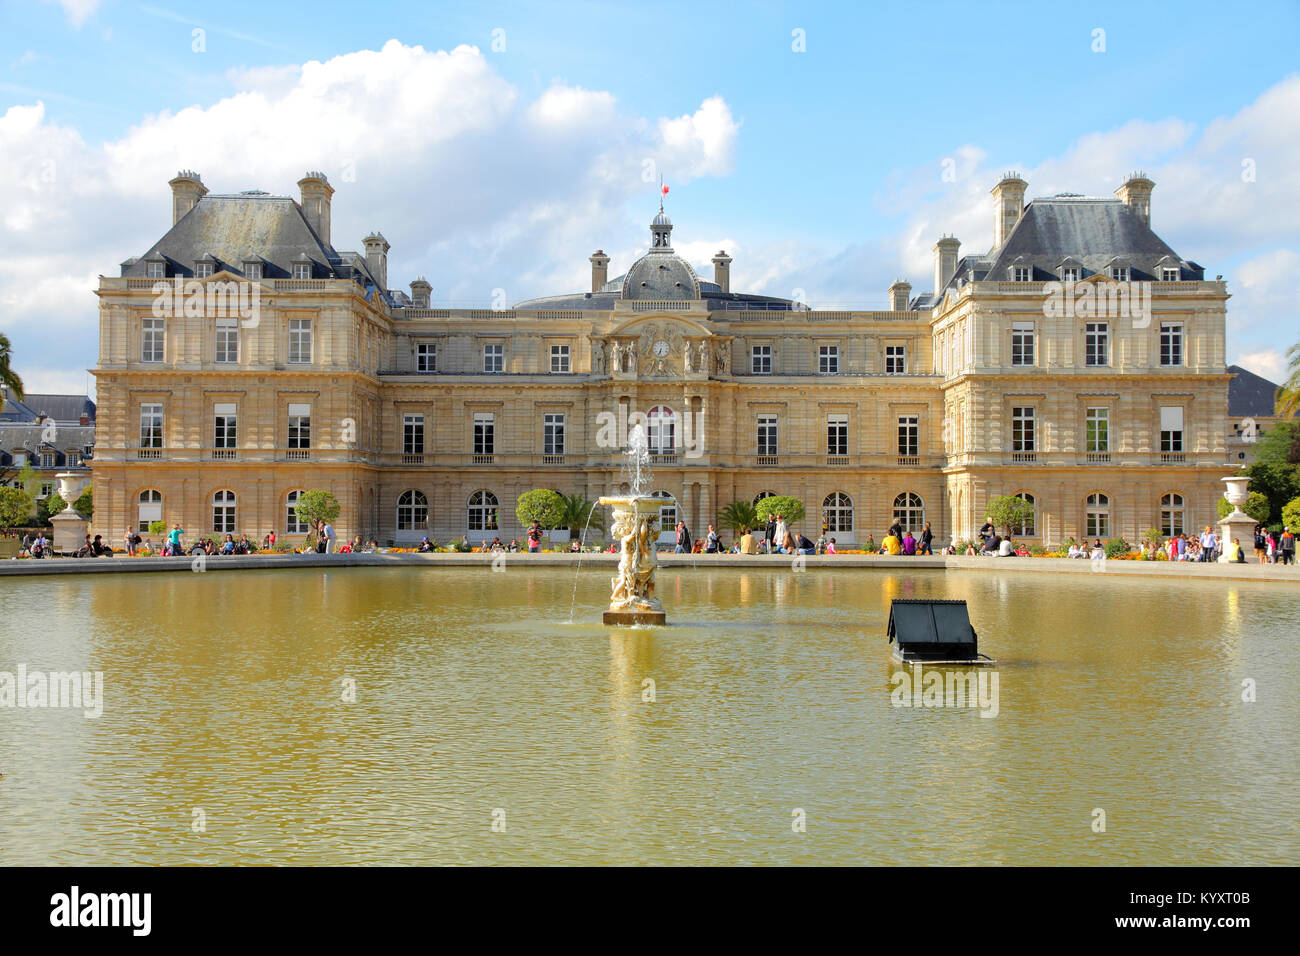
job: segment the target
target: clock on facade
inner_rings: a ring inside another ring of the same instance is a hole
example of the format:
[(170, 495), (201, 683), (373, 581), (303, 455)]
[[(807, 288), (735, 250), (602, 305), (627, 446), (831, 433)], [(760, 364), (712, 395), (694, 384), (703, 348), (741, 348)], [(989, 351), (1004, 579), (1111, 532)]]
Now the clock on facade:
[(667, 356), (670, 349), (669, 344), (665, 341), (661, 340), (654, 343), (653, 347), (653, 351), (655, 355), (662, 358)]

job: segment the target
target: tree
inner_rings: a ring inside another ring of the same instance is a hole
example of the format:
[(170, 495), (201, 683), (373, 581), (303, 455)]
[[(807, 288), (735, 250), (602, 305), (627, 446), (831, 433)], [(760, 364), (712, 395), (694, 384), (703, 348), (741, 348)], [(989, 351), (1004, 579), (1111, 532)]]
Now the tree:
[(91, 486), (88, 486), (79, 496), (73, 504), (74, 509), (88, 519), (93, 518), (93, 491)]
[(1300, 495), (1295, 498), (1282, 507), (1281, 512), (1281, 516), (1283, 525), (1291, 529), (1293, 533), (1300, 531)]
[(302, 492), (297, 499), (295, 510), (299, 521), (308, 523), (313, 531), (318, 531), (323, 524), (335, 522), (341, 510), (340, 504), (332, 493), (324, 490), (315, 489)]
[(61, 495), (55, 493), (49, 495), (38, 504), (38, 517), (42, 518), (42, 523), (48, 523), (49, 516), (57, 514), (66, 509), (67, 503)]
[(805, 518), (806, 514), (805, 506), (801, 500), (792, 496), (780, 495), (770, 495), (760, 500), (755, 509), (755, 515), (758, 520), (765, 522), (769, 515), (781, 515), (788, 525), (800, 522)]
[(168, 529), (168, 525), (166, 521), (162, 520), (151, 521), (149, 525), (149, 533), (152, 535), (162, 535), (167, 533)]
[(565, 498), (557, 492), (549, 489), (535, 489), (519, 496), (516, 508), (516, 515), (521, 524), (530, 525), (535, 519), (543, 529), (552, 529), (565, 526)]
[(24, 524), (30, 517), (32, 510), (32, 502), (30, 494), (24, 489), (8, 486), (0, 487), (0, 527), (8, 528)]
[(0, 384), (10, 389), (14, 398), (20, 400), (24, 397), (24, 388), (21, 378), (11, 367), (11, 343), (6, 335), (0, 332)]
[(1269, 524), (1281, 521), (1281, 508), (1300, 493), (1300, 424), (1282, 421), (1268, 430), (1259, 440), (1254, 461), (1246, 468), (1245, 473), (1251, 480), (1251, 489), (1266, 496), (1270, 503)]
[(1286, 354), (1289, 364), (1287, 381), (1279, 388), (1275, 397), (1275, 414), (1282, 418), (1290, 418), (1300, 412), (1300, 343), (1293, 345), (1288, 349)]
[(719, 513), (718, 517), (723, 526), (729, 528), (737, 535), (747, 528), (753, 530), (758, 524), (758, 516), (756, 508), (751, 502), (744, 500), (739, 500), (726, 505)]
[(598, 505), (580, 494), (569, 495), (559, 494), (562, 501), (563, 518), (555, 527), (568, 526), (571, 540), (578, 540), (586, 528), (593, 528), (602, 535), (606, 529), (605, 513)]
[(1010, 536), (1034, 518), (1034, 506), (1024, 499), (1017, 496), (1000, 496), (990, 499), (984, 513), (989, 517), (995, 528), (1001, 528)]
[[(1241, 510), (1260, 524), (1267, 523), (1271, 509), (1271, 505), (1266, 495), (1256, 491), (1250, 491), (1247, 502)], [(1215, 504), (1220, 518), (1224, 518), (1233, 511), (1233, 506), (1222, 495)]]

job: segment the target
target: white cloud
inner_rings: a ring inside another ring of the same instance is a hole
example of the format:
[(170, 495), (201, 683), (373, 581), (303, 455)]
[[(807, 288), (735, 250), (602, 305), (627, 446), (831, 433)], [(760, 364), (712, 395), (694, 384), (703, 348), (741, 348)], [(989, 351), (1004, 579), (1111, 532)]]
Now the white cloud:
[[(56, 0), (64, 11), (66, 19), (73, 27), (78, 28), (88, 19), (92, 16), (100, 4), (100, 0)], [(54, 2), (54, 0), (46, 0), (46, 2)]]
[(1231, 360), (1228, 364), (1236, 364), (1275, 383), (1280, 383), (1285, 380), (1287, 364), (1283, 353), (1277, 350), (1266, 350), (1241, 354), (1235, 360)]

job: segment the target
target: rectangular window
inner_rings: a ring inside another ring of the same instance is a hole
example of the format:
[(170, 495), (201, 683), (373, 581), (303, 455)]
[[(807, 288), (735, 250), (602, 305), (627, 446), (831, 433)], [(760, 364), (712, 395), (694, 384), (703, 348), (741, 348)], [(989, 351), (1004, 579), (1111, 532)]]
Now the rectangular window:
[(142, 323), (142, 353), (141, 357), (143, 362), (163, 362), (164, 355), (165, 320), (160, 318), (143, 318)]
[(416, 371), (424, 373), (432, 373), (437, 371), (437, 345), (433, 343), (419, 343), (416, 347)]
[(919, 416), (899, 416), (898, 421), (898, 456), (919, 456)]
[(502, 373), (504, 366), (504, 344), (489, 344), (483, 346), (483, 372), (488, 373)]
[(1162, 323), (1160, 330), (1160, 366), (1179, 366), (1183, 364), (1183, 323)]
[(231, 449), (236, 448), (237, 434), (237, 406), (233, 403), (219, 403), (214, 405), (214, 449)]
[(552, 345), (550, 348), (550, 371), (553, 373), (568, 373), (570, 370), (570, 347), (567, 345)]
[(146, 268), (146, 277), (153, 279), (165, 278), (165, 263), (160, 261), (148, 261)]
[(777, 417), (773, 415), (759, 415), (757, 421), (757, 455), (762, 456), (774, 456), (778, 455), (777, 432)]
[(1129, 267), (1125, 266), (1112, 266), (1109, 271), (1110, 278), (1114, 281), (1129, 281), (1130, 273)]
[(140, 448), (163, 448), (163, 408), (161, 404), (146, 403), (141, 405)]
[(210, 263), (197, 263), (195, 270), (195, 278), (206, 278), (213, 275), (213, 265)]
[(311, 449), (311, 407), (309, 403), (291, 403), (288, 407), (288, 449)]
[(263, 264), (260, 262), (249, 262), (245, 264), (245, 275), (247, 279), (257, 281), (263, 279)]
[(312, 278), (312, 267), (310, 263), (295, 263), (293, 266), (293, 278), (297, 280), (307, 280)]
[(1011, 365), (1016, 366), (1033, 366), (1035, 362), (1035, 327), (1033, 322), (1013, 322), (1011, 336)]
[(295, 364), (307, 364), (312, 362), (312, 319), (290, 319), (289, 324), (289, 341), (288, 362)]
[(1085, 329), (1085, 366), (1104, 366), (1109, 364), (1108, 333), (1108, 322), (1087, 322)]
[(1176, 282), (1180, 280), (1180, 269), (1176, 267), (1166, 267), (1162, 269), (1162, 281), (1167, 282)]
[(1090, 407), (1086, 409), (1085, 424), (1085, 450), (1089, 453), (1104, 453), (1109, 452), (1109, 407)]
[(1162, 453), (1180, 453), (1184, 452), (1183, 435), (1183, 408), (1179, 406), (1161, 406), (1160, 411), (1160, 449)]
[(545, 413), (543, 424), (543, 455), (565, 455), (565, 415), (561, 413)]
[(494, 415), (490, 413), (475, 413), (473, 421), (473, 453), (477, 455), (494, 454)]
[(827, 415), (827, 454), (833, 456), (846, 456), (848, 452), (848, 415)]
[(1064, 283), (1074, 283), (1079, 281), (1079, 273), (1080, 271), (1078, 267), (1062, 267), (1061, 274), (1061, 281)]
[(403, 419), (403, 455), (423, 455), (425, 447), (424, 428), (424, 416), (420, 414), (404, 414)]
[(1012, 408), (1012, 451), (1019, 453), (1032, 452), (1036, 451), (1035, 440), (1035, 408), (1028, 406), (1017, 406)]
[(54, 486), (53, 482), (41, 482), (37, 498), (42, 499), (48, 498), (54, 491)]
[(223, 317), (216, 320), (215, 362), (220, 363), (238, 363), (239, 340), (238, 319), (231, 317)]
[(763, 346), (753, 346), (751, 351), (752, 367), (752, 375), (772, 374), (772, 349), (770, 345)]
[(906, 347), (901, 345), (885, 346), (885, 375), (901, 375), (906, 373)]
[(1013, 281), (1020, 282), (1027, 282), (1031, 281), (1032, 275), (1032, 268), (1025, 266), (1017, 266), (1013, 268)]
[(818, 368), (820, 374), (838, 374), (839, 370), (839, 350), (838, 346), (831, 345), (829, 346), (820, 346), (818, 359), (819, 363)]

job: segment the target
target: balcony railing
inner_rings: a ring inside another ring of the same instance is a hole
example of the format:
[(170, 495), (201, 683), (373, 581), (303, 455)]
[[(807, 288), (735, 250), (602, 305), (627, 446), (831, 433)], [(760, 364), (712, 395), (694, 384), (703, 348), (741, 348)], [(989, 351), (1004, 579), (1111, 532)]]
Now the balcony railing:
[(162, 449), (158, 448), (140, 448), (136, 450), (136, 456), (137, 460), (160, 460), (162, 456)]
[(471, 464), (478, 465), (492, 465), (494, 460), (494, 455), (489, 453), (479, 453), (471, 455)]
[(1011, 459), (1013, 463), (1021, 464), (1036, 463), (1036, 452), (1012, 452)]
[(547, 465), (561, 465), (565, 464), (565, 454), (544, 454), (542, 457), (542, 464)]
[(1086, 463), (1094, 464), (1110, 463), (1111, 457), (1110, 452), (1086, 452), (1085, 457)]
[(1182, 452), (1160, 452), (1160, 459), (1162, 464), (1183, 464), (1186, 460), (1186, 454)]
[(755, 460), (755, 464), (758, 466), (776, 466), (780, 464), (779, 456), (773, 455), (758, 455)]
[(423, 465), (425, 462), (425, 455), (421, 453), (407, 453), (402, 455), (402, 465)]
[(845, 467), (851, 465), (851, 459), (846, 455), (828, 455), (825, 460), (825, 464), (829, 467)]
[(285, 454), (286, 459), (292, 461), (310, 460), (311, 456), (311, 449), (305, 448), (296, 448), (294, 449), (286, 449)]
[(919, 456), (911, 456), (901, 455), (897, 457), (897, 464), (900, 466), (914, 467), (919, 465), (920, 461)]
[(675, 453), (651, 453), (650, 458), (652, 465), (674, 465), (678, 464), (678, 455)]
[(212, 460), (223, 461), (237, 460), (238, 454), (238, 450), (233, 448), (220, 448), (211, 450), (211, 456)]

